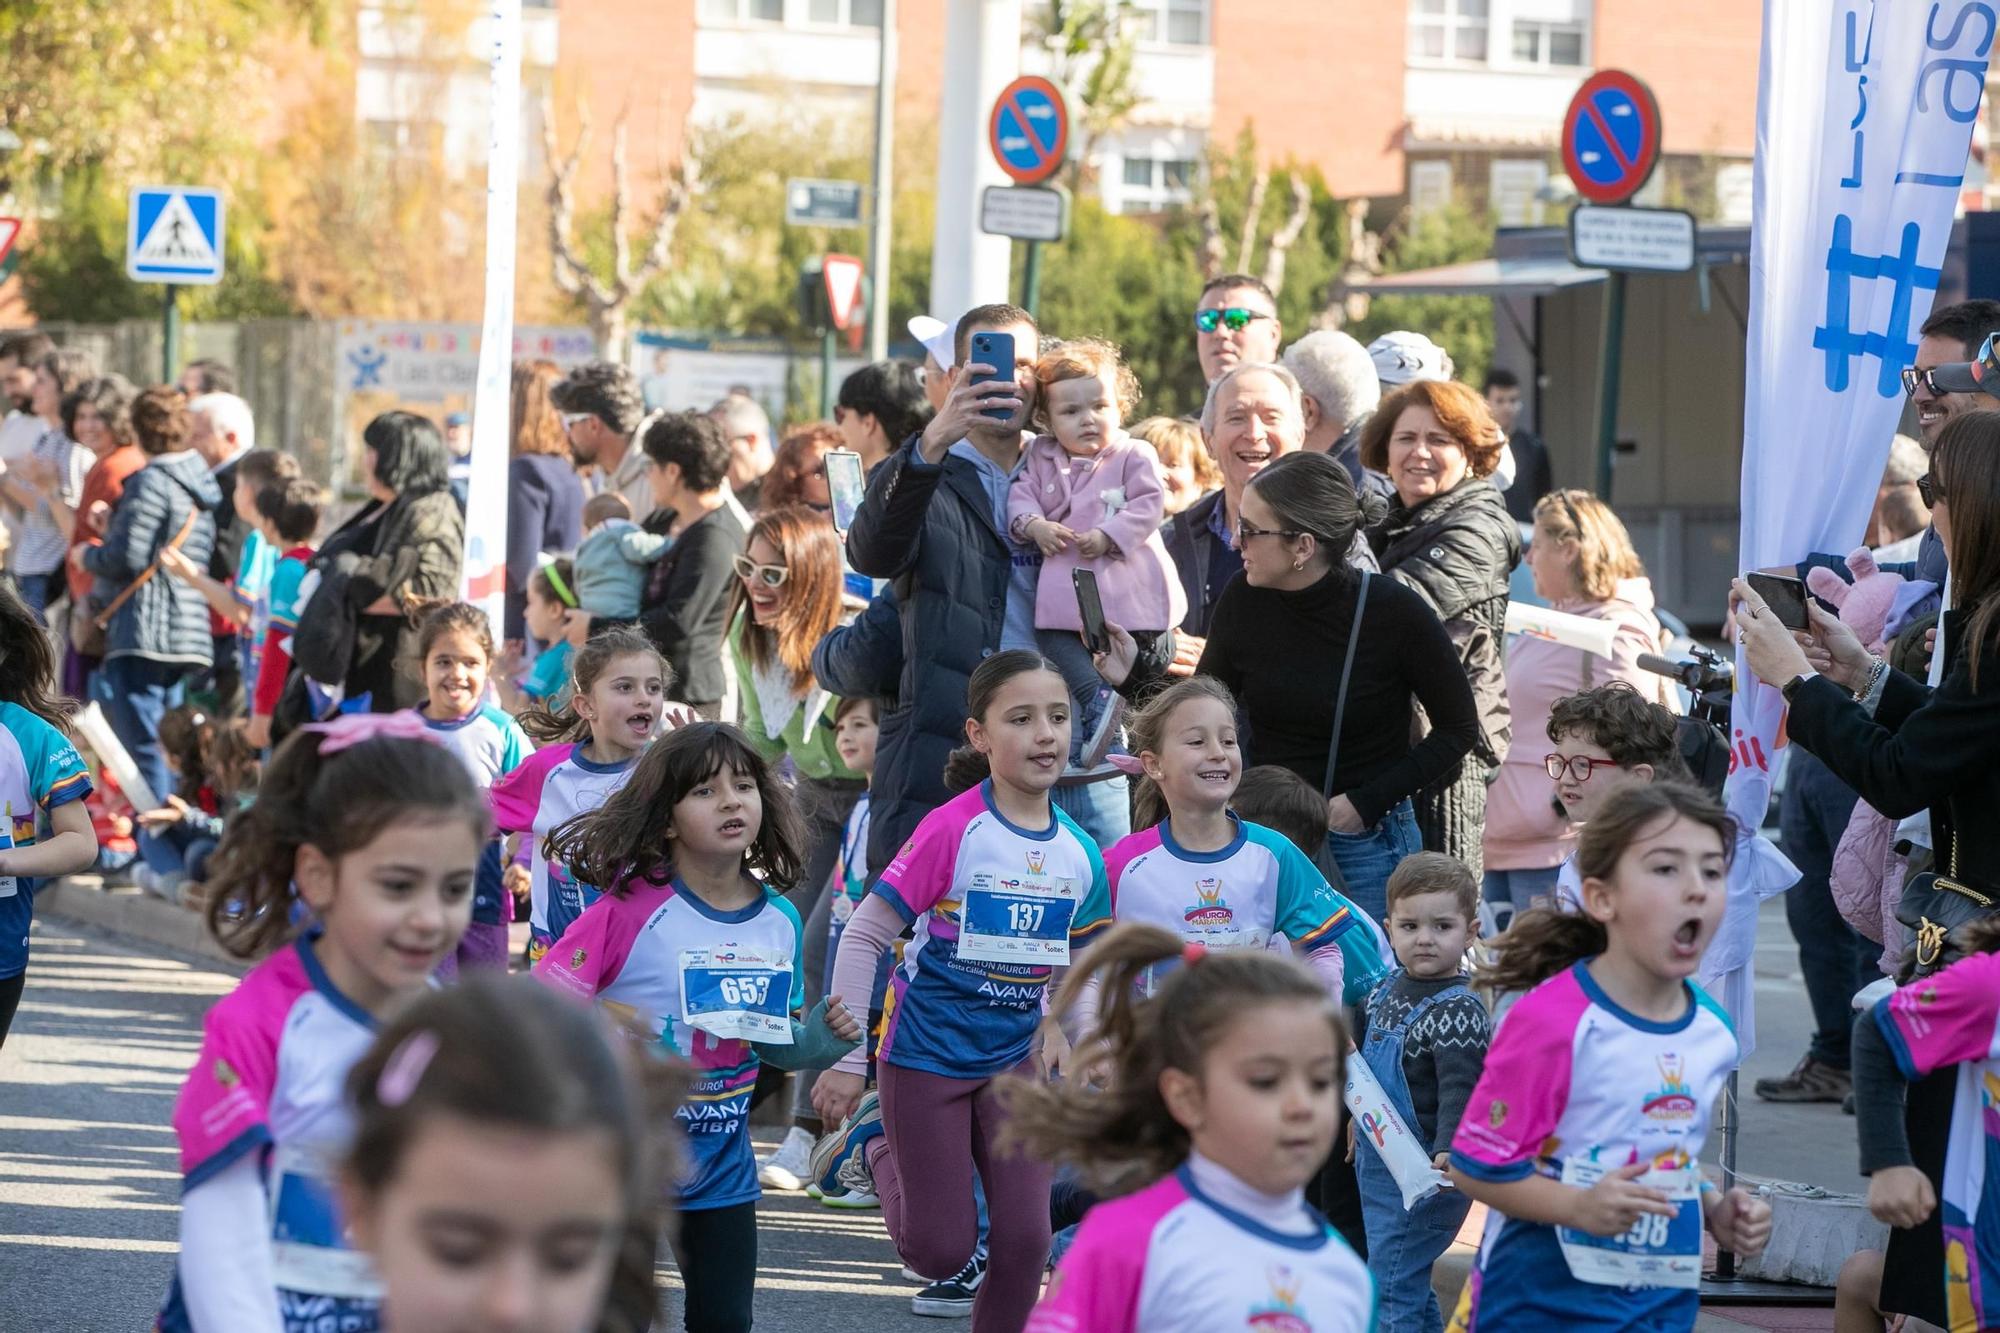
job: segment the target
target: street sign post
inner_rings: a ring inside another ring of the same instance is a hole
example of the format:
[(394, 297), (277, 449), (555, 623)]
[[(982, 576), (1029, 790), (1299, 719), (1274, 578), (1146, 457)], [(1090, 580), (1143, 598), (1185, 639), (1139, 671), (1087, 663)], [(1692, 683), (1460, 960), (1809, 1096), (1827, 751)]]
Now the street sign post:
[[(1600, 206), (1625, 204), (1644, 187), (1658, 164), (1662, 141), (1662, 125), (1657, 101), (1645, 83), (1626, 71), (1607, 69), (1587, 77), (1575, 93), (1566, 112), (1560, 145), (1565, 168), (1583, 201)], [(1606, 284), (1597, 424), (1598, 428), (1597, 493), (1609, 503), (1622, 365), (1622, 331), (1628, 266), (1611, 266)], [(1619, 224), (1594, 219), (1583, 224), (1591, 230), (1585, 244), (1596, 241), (1610, 247), (1611, 233)], [(1601, 207), (1586, 211), (1609, 213), (1635, 210)]]
[(1052, 242), (1064, 239), (1068, 224), (1068, 196), (1064, 190), (1035, 187), (988, 186), (982, 191), (980, 225), (983, 233), (1036, 242)]
[(863, 261), (857, 257), (830, 252), (822, 257), (821, 274), (826, 290), (830, 323), (834, 329), (845, 332), (861, 311), (864, 268)]
[(789, 180), (786, 186), (786, 221), (788, 225), (848, 227), (861, 225), (865, 187), (862, 182), (797, 178)]
[(11, 276), (17, 264), (18, 258), (14, 249), (23, 225), (21, 219), (12, 217), (0, 217), (0, 282)]
[[(1068, 136), (1068, 113), (1062, 92), (1048, 79), (1032, 75), (1019, 77), (1000, 91), (989, 117), (989, 145), (999, 166), (1019, 187), (1035, 187), (1057, 175), (1064, 163)], [(1021, 236), (1028, 243), (1023, 268), (1023, 305), (1032, 315), (1036, 311), (1039, 293), (1040, 247), (1045, 240), (1060, 239), (1060, 229), (1057, 236)], [(1044, 201), (1003, 198), (999, 207), (1021, 227), (1029, 226), (1029, 213), (1041, 219), (1041, 230), (1047, 230), (1048, 204)], [(982, 194), (981, 230), (989, 234), (1020, 235), (990, 224), (993, 188)], [(1066, 207), (1059, 210), (1061, 225), (1066, 225)], [(1004, 193), (1018, 195), (1035, 193), (1026, 189)]]
[(1695, 259), (1696, 224), (1692, 215), (1682, 210), (1579, 206), (1571, 212), (1569, 230), (1570, 250), (1573, 261), (1582, 266), (1605, 268), (1613, 271), (1684, 272), (1693, 268)]
[(862, 259), (848, 255), (831, 253), (807, 258), (801, 266), (798, 290), (801, 316), (808, 327), (818, 332), (821, 342), (820, 386), (820, 417), (832, 416), (834, 388), (832, 381), (837, 333), (855, 328), (868, 306), (869, 288)]
[(218, 190), (183, 186), (149, 187), (133, 187), (128, 200), (128, 240), (125, 269), (132, 280), (164, 284), (163, 331), (163, 379), (173, 381), (179, 357), (179, 315), (176, 296), (178, 285), (212, 285), (221, 282), (224, 270), (224, 203)]

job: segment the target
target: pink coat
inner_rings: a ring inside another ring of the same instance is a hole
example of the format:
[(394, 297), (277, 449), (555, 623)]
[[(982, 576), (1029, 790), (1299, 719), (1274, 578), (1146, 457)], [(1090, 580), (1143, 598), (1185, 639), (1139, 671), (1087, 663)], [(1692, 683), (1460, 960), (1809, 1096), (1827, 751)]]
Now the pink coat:
[(1648, 579), (1621, 579), (1611, 600), (1595, 603), (1564, 602), (1554, 609), (1592, 619), (1614, 621), (1618, 627), (1609, 661), (1581, 649), (1523, 635), (1510, 640), (1506, 650), (1505, 669), (1509, 707), (1514, 721), (1514, 743), (1488, 791), (1483, 843), (1484, 863), (1488, 869), (1543, 869), (1561, 864), (1575, 846), (1576, 829), (1551, 806), (1555, 785), (1544, 769), (1544, 758), (1554, 749), (1545, 732), (1555, 700), (1617, 679), (1632, 683), (1646, 698), (1679, 709), (1670, 681), (1636, 667), (1637, 655), (1662, 651), (1662, 636)]
[(1101, 528), (1114, 548), (1101, 558), (1082, 562), (1073, 546), (1044, 560), (1037, 589), (1035, 624), (1040, 629), (1081, 630), (1072, 572), (1081, 564), (1095, 572), (1106, 619), (1130, 631), (1163, 631), (1179, 624), (1187, 609), (1182, 585), (1159, 532), (1165, 513), (1159, 460), (1151, 445), (1120, 432), (1097, 455), (1083, 459), (1066, 454), (1053, 436), (1038, 436), (1027, 445), (1025, 462), (1013, 481), (1008, 498), (1009, 531), (1018, 541), (1024, 541), (1027, 522), (1040, 516), (1080, 534)]

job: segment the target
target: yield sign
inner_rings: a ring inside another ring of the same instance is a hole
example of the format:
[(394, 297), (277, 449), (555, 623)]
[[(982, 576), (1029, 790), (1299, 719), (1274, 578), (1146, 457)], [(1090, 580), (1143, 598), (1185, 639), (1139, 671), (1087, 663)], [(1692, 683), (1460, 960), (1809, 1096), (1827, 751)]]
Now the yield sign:
[(828, 301), (829, 315), (835, 328), (844, 332), (850, 327), (860, 309), (863, 280), (863, 260), (853, 256), (830, 253), (823, 257), (821, 270)]
[(19, 218), (7, 217), (0, 217), (0, 263), (4, 263), (11, 251), (21, 231), (22, 223)]

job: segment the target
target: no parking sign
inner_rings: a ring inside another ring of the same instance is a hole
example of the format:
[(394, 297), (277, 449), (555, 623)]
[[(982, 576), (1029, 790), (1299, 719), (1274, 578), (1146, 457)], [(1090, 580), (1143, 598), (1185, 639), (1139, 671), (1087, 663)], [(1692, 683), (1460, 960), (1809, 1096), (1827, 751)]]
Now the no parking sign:
[(989, 118), (989, 144), (1002, 170), (1019, 185), (1036, 185), (1056, 175), (1063, 165), (1067, 146), (1068, 119), (1065, 100), (1060, 90), (1048, 79), (1037, 76), (1023, 76), (1008, 84), (997, 97)]
[(1643, 188), (1658, 163), (1661, 147), (1661, 121), (1658, 105), (1649, 88), (1633, 75), (1619, 70), (1603, 70), (1586, 79), (1572, 99), (1566, 114), (1561, 143), (1565, 168), (1582, 199), (1602, 206), (1628, 201)]

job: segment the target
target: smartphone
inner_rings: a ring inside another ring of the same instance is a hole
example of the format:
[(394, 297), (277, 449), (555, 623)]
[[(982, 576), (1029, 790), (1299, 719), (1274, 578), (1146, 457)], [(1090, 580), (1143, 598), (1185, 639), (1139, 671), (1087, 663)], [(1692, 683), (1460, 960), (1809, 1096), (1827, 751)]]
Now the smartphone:
[(824, 457), (824, 467), (832, 508), (833, 527), (844, 536), (850, 527), (864, 497), (865, 485), (862, 460), (856, 451), (843, 450), (829, 450)]
[[(1005, 333), (981, 331), (972, 334), (969, 341), (968, 365), (982, 364), (993, 368), (992, 372), (973, 375), (972, 381), (974, 385), (999, 381), (1013, 385), (1016, 381), (1016, 353), (1013, 335)], [(994, 419), (1004, 421), (1012, 420), (1013, 410), (987, 409), (982, 414)]]
[(1806, 589), (1802, 580), (1791, 576), (1768, 574), (1754, 571), (1746, 574), (1746, 581), (1768, 604), (1781, 625), (1795, 631), (1803, 631), (1809, 628), (1809, 619), (1806, 607)]
[(1094, 570), (1079, 568), (1073, 571), (1073, 579), (1080, 615), (1083, 639), (1089, 651), (1094, 654), (1109, 651), (1110, 642)]

